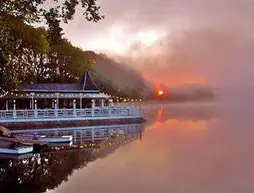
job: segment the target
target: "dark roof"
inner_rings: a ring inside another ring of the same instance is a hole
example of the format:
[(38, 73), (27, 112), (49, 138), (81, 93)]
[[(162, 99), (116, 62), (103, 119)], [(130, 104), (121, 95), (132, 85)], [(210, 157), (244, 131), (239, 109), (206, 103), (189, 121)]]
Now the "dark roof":
[(30, 84), (24, 83), (20, 86), (22, 90), (29, 92), (66, 92), (70, 93), (74, 92), (75, 93), (79, 92), (92, 93), (98, 93), (99, 91), (98, 87), (96, 85), (93, 81), (89, 73), (87, 72), (86, 72), (83, 77), (81, 83), (75, 84), (64, 84), (52, 83), (38, 83)]
[(83, 85), (82, 90), (99, 90), (97, 86), (92, 79), (90, 73), (86, 72), (83, 77), (82, 81)]
[(80, 84), (50, 84), (42, 83), (44, 84), (38, 83), (34, 83), (36, 84), (22, 84), (21, 87), (22, 89), (27, 90), (57, 90), (55, 91), (60, 90), (82, 90), (82, 85)]

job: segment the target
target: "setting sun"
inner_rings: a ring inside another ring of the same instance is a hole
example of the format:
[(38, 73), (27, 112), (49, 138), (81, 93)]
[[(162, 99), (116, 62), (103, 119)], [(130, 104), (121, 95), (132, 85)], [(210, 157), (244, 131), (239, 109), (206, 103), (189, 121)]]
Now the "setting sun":
[(161, 96), (165, 93), (161, 90), (160, 90), (157, 92), (159, 96)]

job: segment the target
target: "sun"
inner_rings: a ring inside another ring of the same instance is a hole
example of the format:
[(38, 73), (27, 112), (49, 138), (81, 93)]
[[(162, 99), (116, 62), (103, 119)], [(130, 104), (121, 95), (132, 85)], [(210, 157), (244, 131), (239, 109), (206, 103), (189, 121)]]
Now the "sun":
[(164, 93), (164, 91), (160, 90), (157, 92), (158, 96), (162, 96)]

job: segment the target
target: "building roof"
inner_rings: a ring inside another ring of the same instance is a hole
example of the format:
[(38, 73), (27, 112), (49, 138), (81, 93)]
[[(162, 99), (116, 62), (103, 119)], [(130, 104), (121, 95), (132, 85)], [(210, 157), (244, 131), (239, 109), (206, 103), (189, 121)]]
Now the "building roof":
[(99, 90), (97, 86), (92, 79), (89, 73), (87, 72), (86, 72), (83, 77), (82, 80), (83, 85), (82, 86), (82, 90)]
[(40, 84), (42, 83), (38, 84), (37, 83), (35, 84), (22, 84), (21, 87), (23, 90), (59, 90), (57, 91), (66, 90), (71, 90), (69, 91), (76, 90), (82, 90), (82, 85), (80, 84), (44, 84), (46, 83)]
[(36, 92), (51, 93), (55, 92), (60, 93), (99, 93), (100, 91), (96, 85), (93, 81), (89, 73), (87, 72), (86, 71), (82, 79), (81, 83), (72, 84), (68, 84), (48, 83), (38, 83), (30, 84), (24, 83), (20, 86), (23, 91), (28, 92)]

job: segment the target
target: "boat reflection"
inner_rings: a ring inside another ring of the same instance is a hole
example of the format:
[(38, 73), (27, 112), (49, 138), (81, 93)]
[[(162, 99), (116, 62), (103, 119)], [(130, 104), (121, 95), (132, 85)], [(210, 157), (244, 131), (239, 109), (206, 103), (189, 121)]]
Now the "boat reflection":
[(0, 160), (6, 159), (9, 160), (20, 160), (28, 158), (33, 157), (33, 153), (29, 153), (25, 154), (19, 154), (21, 155), (17, 154), (19, 155), (11, 154), (0, 154)]
[(135, 140), (140, 140), (144, 128), (144, 124), (133, 124), (129, 125), (117, 125), (85, 127), (67, 128), (56, 128), (36, 130), (23, 130), (15, 131), (15, 133), (24, 134), (30, 134), (35, 132), (39, 134), (56, 134), (73, 135), (73, 143), (57, 144), (58, 145), (51, 144), (51, 146), (36, 154), (30, 154), (17, 157), (13, 156), (9, 157), (5, 155), (0, 155), (0, 186), (1, 192), (44, 192), (50, 189), (53, 189), (60, 185), (63, 181), (67, 181), (69, 176), (72, 175), (73, 171), (85, 167), (88, 163), (100, 158), (105, 157), (114, 152), (118, 148)]

